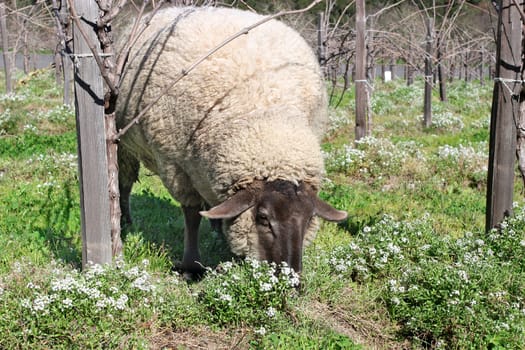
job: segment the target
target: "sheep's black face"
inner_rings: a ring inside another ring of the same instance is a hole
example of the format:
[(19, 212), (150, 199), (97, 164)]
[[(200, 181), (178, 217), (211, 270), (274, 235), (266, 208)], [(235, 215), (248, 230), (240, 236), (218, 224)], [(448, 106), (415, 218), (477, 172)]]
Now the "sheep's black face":
[(253, 210), (254, 220), (259, 240), (259, 257), (263, 260), (279, 263), (285, 262), (297, 272), (302, 270), (303, 241), (311, 219), (314, 215), (315, 206), (311, 196), (303, 186), (297, 186), (287, 181), (274, 181), (266, 184), (260, 197)]
[(302, 271), (302, 257), (305, 234), (308, 232), (312, 218), (316, 215), (331, 221), (340, 221), (346, 219), (347, 213), (337, 210), (317, 197), (316, 190), (310, 185), (302, 183), (298, 185), (288, 181), (277, 180), (272, 182), (256, 182), (250, 187), (238, 192), (228, 200), (201, 214), (211, 219), (231, 219), (250, 209), (258, 240), (257, 247), (259, 259), (277, 263), (285, 262), (297, 272)]

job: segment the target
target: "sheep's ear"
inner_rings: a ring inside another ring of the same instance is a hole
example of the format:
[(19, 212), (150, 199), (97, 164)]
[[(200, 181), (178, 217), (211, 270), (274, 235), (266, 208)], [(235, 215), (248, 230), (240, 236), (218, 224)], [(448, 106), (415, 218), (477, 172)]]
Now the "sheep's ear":
[(252, 207), (255, 203), (255, 196), (253, 192), (246, 190), (240, 190), (231, 197), (222, 203), (212, 208), (207, 211), (201, 211), (200, 213), (201, 215), (210, 219), (229, 219), (235, 217), (239, 215), (243, 212)]
[(345, 220), (348, 216), (347, 212), (335, 209), (330, 205), (319, 198), (319, 197), (315, 196), (314, 199), (315, 210), (314, 213), (319, 216), (326, 220), (330, 221), (339, 222)]
[(301, 187), (305, 189), (308, 195), (311, 199), (314, 205), (314, 214), (326, 220), (335, 222), (339, 222), (347, 219), (348, 215), (347, 212), (336, 209), (318, 197), (316, 189), (311, 185), (302, 183)]

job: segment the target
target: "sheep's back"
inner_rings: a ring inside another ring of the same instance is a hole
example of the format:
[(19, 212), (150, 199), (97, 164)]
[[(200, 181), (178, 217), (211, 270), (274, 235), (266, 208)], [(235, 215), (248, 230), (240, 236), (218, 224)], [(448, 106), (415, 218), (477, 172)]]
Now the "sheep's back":
[[(322, 133), (322, 125), (326, 116), (325, 108), (326, 98), (322, 81), (316, 59), (311, 49), (296, 31), (277, 21), (272, 20), (239, 37), (215, 53), (176, 85), (170, 95), (161, 102), (167, 108), (173, 106), (177, 116), (190, 123), (198, 123), (201, 113), (219, 104), (222, 110), (233, 105), (238, 114), (282, 104), (302, 110), (317, 134)], [(149, 102), (182, 71), (230, 36), (260, 20), (262, 16), (244, 11), (222, 8), (186, 8), (170, 7), (159, 12), (132, 50), (121, 90), (122, 95), (128, 95), (126, 103), (127, 118)]]
[[(321, 136), (326, 117), (326, 94), (317, 61), (310, 47), (296, 31), (277, 21), (273, 20), (255, 28), (231, 42), (212, 55), (180, 81), (149, 111), (140, 124), (140, 128), (132, 128), (124, 143), (153, 162), (177, 161), (182, 167), (186, 163), (199, 169), (210, 162), (217, 162), (221, 156), (235, 148), (235, 135), (246, 134), (246, 128), (263, 129), (269, 126), (268, 111), (279, 111), (276, 124), (281, 133), (297, 131), (297, 145), (293, 145), (293, 137), (287, 137), (289, 162), (295, 162), (294, 149), (299, 150), (301, 161), (310, 156), (312, 163), (305, 165), (310, 176), (318, 176), (322, 168), (317, 141), (309, 135)], [(234, 9), (216, 8), (184, 8), (170, 7), (159, 12), (132, 50), (121, 88), (121, 97), (118, 104), (119, 124), (123, 125), (160, 94), (180, 73), (227, 38), (262, 19), (259, 15)], [(209, 159), (195, 159), (195, 152), (202, 152), (203, 148), (207, 149)], [(269, 153), (280, 145), (272, 144), (266, 149), (257, 149), (253, 153)], [(205, 182), (217, 174), (208, 174), (196, 182)], [(253, 166), (270, 163), (273, 156)], [(216, 139), (228, 139), (221, 143)]]

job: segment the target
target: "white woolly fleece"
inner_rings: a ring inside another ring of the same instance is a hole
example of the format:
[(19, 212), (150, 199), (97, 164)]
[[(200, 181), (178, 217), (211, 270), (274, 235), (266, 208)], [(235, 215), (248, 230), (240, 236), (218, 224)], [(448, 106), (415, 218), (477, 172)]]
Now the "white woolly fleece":
[[(296, 31), (277, 21), (272, 20), (239, 37), (208, 58), (180, 82), (151, 109), (138, 125), (131, 128), (122, 140), (122, 146), (128, 149), (150, 169), (158, 174), (172, 195), (183, 205), (197, 205), (204, 202), (215, 206), (236, 191), (257, 179), (303, 181), (318, 185), (323, 174), (323, 163), (319, 143), (326, 121), (327, 102), (325, 88), (316, 58), (311, 49)], [(225, 39), (260, 20), (263, 16), (234, 9), (218, 8), (182, 8), (172, 7), (160, 11), (132, 50), (121, 88), (121, 95), (117, 108), (119, 127), (126, 125), (138, 112), (147, 105), (182, 71)], [(257, 245), (252, 226), (253, 220), (248, 211), (228, 226), (228, 235), (234, 253), (253, 256)], [(310, 233), (307, 242), (314, 238)]]

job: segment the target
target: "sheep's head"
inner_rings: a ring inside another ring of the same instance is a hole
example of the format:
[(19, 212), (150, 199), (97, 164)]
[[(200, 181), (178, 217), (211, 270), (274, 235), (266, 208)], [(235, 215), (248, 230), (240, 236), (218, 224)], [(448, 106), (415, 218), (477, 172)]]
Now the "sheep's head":
[(316, 216), (332, 221), (341, 221), (347, 218), (347, 212), (337, 210), (319, 198), (315, 190), (311, 185), (304, 183), (297, 185), (289, 181), (277, 180), (272, 182), (258, 181), (247, 188), (237, 192), (229, 199), (207, 211), (201, 212), (202, 215), (211, 219), (225, 219), (227, 230), (237, 226), (238, 230), (247, 231), (242, 244), (243, 248), (237, 249), (235, 253), (277, 263), (285, 262), (299, 273), (302, 268), (302, 257), (305, 241), (311, 239), (317, 227)]

